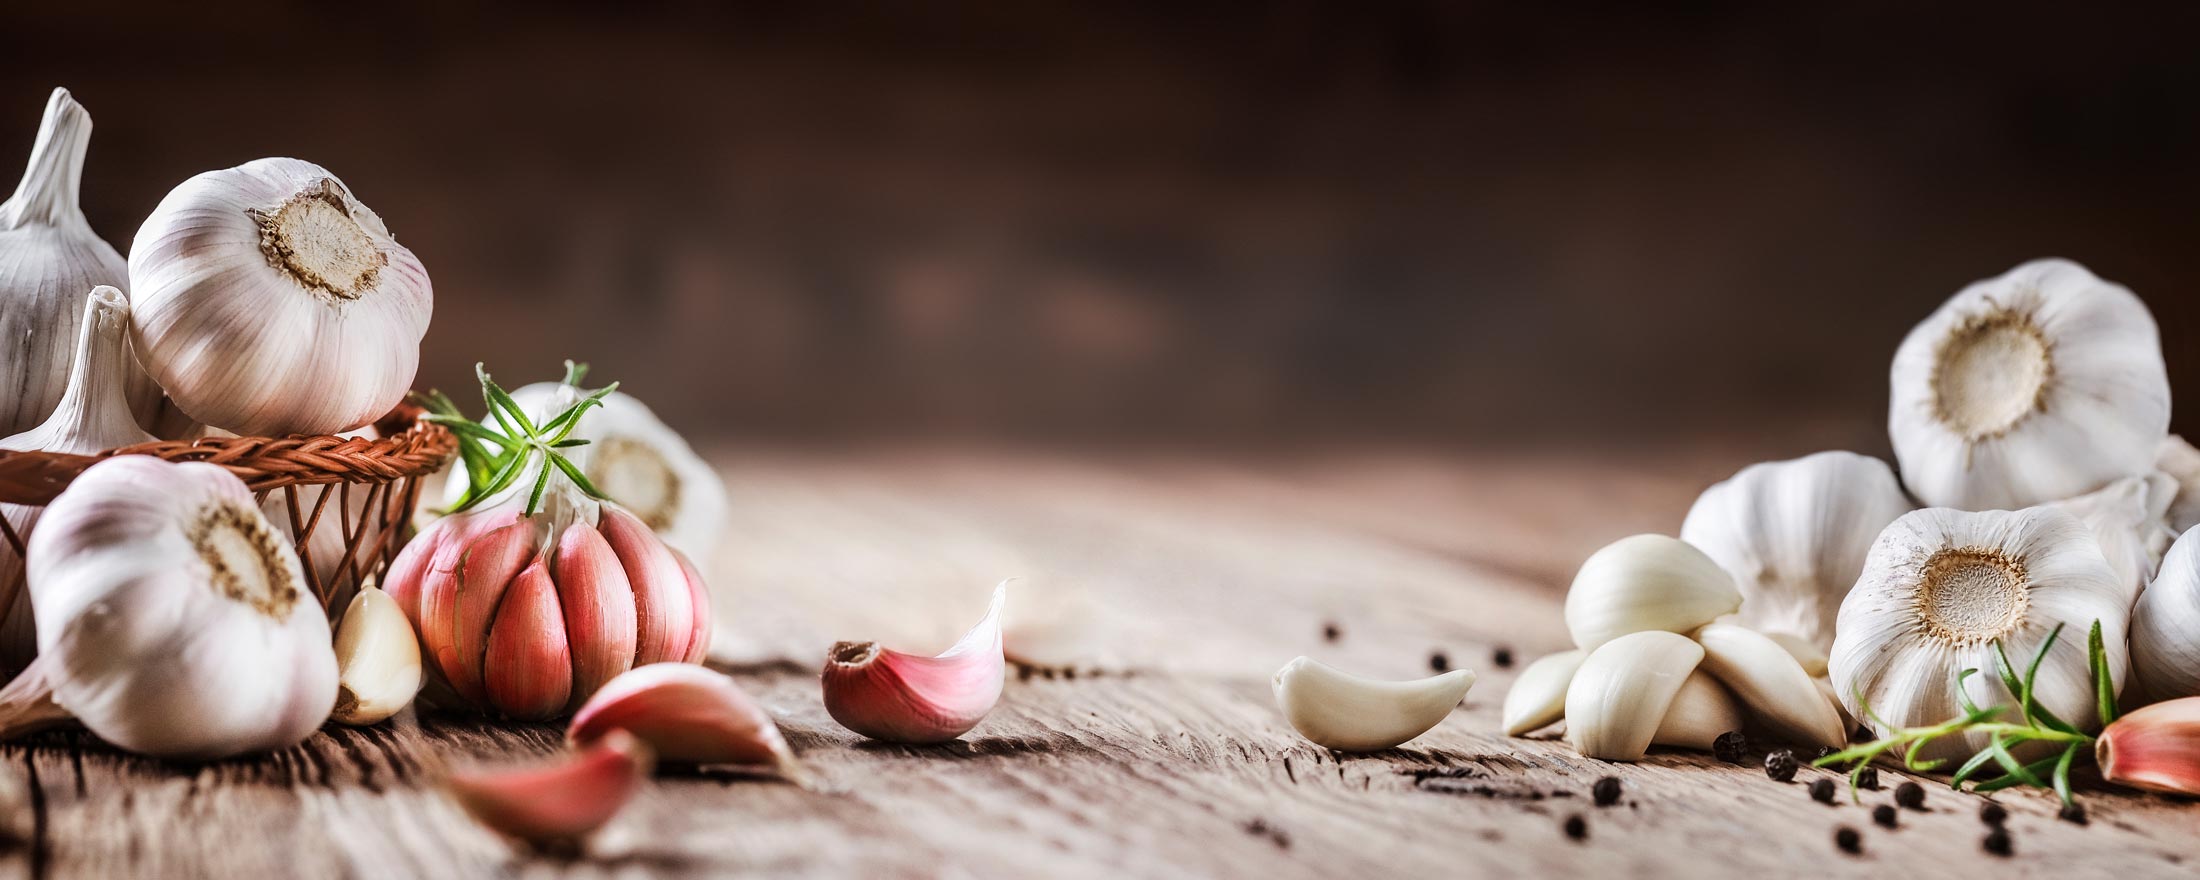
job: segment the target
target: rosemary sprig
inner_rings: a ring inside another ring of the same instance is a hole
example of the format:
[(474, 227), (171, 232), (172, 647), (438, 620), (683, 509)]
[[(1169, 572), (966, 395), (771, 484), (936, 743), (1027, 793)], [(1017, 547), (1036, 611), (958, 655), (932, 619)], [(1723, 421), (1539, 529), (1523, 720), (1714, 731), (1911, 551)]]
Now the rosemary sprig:
[[(589, 440), (570, 437), (588, 408), (601, 405), (603, 398), (618, 388), (617, 382), (586, 395), (539, 426), (478, 362), (476, 372), (493, 426), (466, 418), (454, 402), (437, 389), (416, 397), (426, 411), (422, 419), (449, 428), (459, 439), (458, 453), (468, 479), (466, 491), (445, 513), (460, 513), (509, 488), (527, 472), (530, 463), (539, 459), (547, 464), (538, 469), (523, 514), (532, 515), (538, 511), (553, 467), (592, 498), (607, 499), (561, 451), (587, 444)], [(576, 386), (587, 371), (586, 365), (566, 360), (566, 383)]]
[[(1814, 767), (1853, 765), (1849, 773), (1852, 799), (1859, 799), (1860, 776), (1874, 761), (1899, 748), (1903, 750), (1902, 766), (1913, 772), (1930, 772), (1946, 764), (1944, 759), (1920, 760), (1918, 754), (1926, 744), (1950, 735), (1987, 734), (1989, 744), (1959, 766), (1950, 778), (1951, 787), (1960, 790), (1969, 781), (1974, 792), (1990, 792), (2023, 784), (2054, 789), (2066, 805), (2074, 802), (2068, 776), (2081, 751), (2090, 751), (2096, 739), (2063, 720), (2038, 702), (2035, 687), (2038, 670), (2064, 628), (2059, 623), (2048, 635), (2020, 677), (1999, 640), (1994, 643), (1997, 675), (2010, 694), (2016, 698), (2019, 720), (2003, 721), (2007, 706), (1978, 707), (1963, 686), (1980, 669), (1966, 668), (1956, 675), (1956, 692), (1964, 714), (1937, 724), (1896, 729), (1886, 737), (1814, 760)], [(2109, 676), (2100, 622), (2094, 621), (2088, 639), (2088, 666), (2103, 727), (2117, 718), (2114, 683)], [(2011, 748), (2032, 741), (2060, 746), (2050, 755), (2025, 764), (2016, 758)], [(1883, 727), (1893, 727), (1877, 716), (1859, 692), (1856, 699), (1866, 716)], [(2000, 773), (1981, 779), (1977, 775), (1991, 767)]]

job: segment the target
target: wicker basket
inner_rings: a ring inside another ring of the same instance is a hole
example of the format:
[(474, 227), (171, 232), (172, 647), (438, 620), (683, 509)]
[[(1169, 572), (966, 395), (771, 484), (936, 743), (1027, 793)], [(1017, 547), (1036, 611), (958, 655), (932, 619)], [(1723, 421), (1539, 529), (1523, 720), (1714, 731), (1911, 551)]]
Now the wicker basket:
[[(222, 465), (240, 478), (264, 504), (279, 490), (283, 501), (269, 515), (277, 528), (287, 526), (296, 543), (310, 587), (332, 617), (360, 584), (380, 575), (408, 538), (422, 478), (439, 471), (456, 451), (456, 438), (442, 427), (417, 420), (421, 410), (408, 404), (375, 425), (383, 440), (321, 436), (207, 438), (194, 441), (160, 441), (112, 449), (96, 455), (0, 451), (0, 502), (42, 506), (58, 496), (80, 472), (103, 458), (128, 454), (151, 455), (175, 462), (196, 461)], [(25, 542), (2, 517), (0, 531), (20, 559)], [(341, 559), (313, 559), (316, 544), (326, 556), (341, 546)], [(336, 529), (340, 545), (325, 534), (320, 542), (313, 541), (316, 530)]]

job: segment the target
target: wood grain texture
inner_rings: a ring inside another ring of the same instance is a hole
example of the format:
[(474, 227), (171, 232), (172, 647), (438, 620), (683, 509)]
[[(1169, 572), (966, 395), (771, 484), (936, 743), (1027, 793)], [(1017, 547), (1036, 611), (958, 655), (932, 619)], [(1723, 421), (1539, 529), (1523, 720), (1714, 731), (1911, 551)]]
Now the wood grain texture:
[[(1466, 462), (1413, 455), (1331, 457), (1238, 464), (1152, 458), (1093, 464), (1035, 457), (902, 453), (833, 456), (741, 454), (721, 458), (740, 511), (714, 569), (727, 600), (720, 662), (772, 710), (824, 783), (816, 792), (732, 771), (667, 771), (578, 858), (523, 853), (469, 822), (432, 784), (450, 764), (523, 760), (559, 748), (558, 728), (410, 714), (376, 729), (331, 729), (280, 755), (203, 765), (172, 765), (119, 754), (81, 733), (51, 733), (0, 749), (26, 785), (29, 839), (0, 855), (0, 876), (74, 877), (639, 876), (1409, 876), (1972, 876), (1997, 867), (1981, 850), (1980, 798), (1930, 787), (1925, 811), (1904, 811), (1896, 831), (1873, 826), (1868, 807), (1892, 801), (1886, 789), (1828, 807), (1806, 796), (1809, 769), (1788, 785), (1702, 756), (1662, 752), (1635, 766), (1586, 761), (1555, 742), (1497, 737), (1497, 706), (1515, 671), (1492, 664), (1493, 648), (1509, 647), (1521, 662), (1564, 642), (1557, 602), (1572, 561), (1614, 536), (1672, 526), (1699, 484), (1732, 467), (1717, 460), (1622, 464), (1602, 470), (1528, 458)], [(832, 724), (818, 701), (815, 664), (834, 638), (878, 638), (913, 651), (945, 646), (976, 614), (992, 581), (1022, 575), (1015, 602), (1044, 607), (1040, 592), (1077, 592), (1114, 658), (1099, 672), (1012, 675), (1000, 708), (961, 743), (916, 748), (866, 742)], [(1464, 707), (1436, 730), (1398, 750), (1342, 757), (1299, 740), (1274, 711), (1267, 674), (1299, 652), (1382, 677), (1422, 675), (1434, 650), (1483, 676)], [(2060, 823), (2043, 793), (2003, 794), (2020, 863), (2028, 875), (2189, 877), (2200, 862), (2200, 806), (2152, 796), (2090, 791), (2091, 825)], [(1608, 774), (1626, 784), (1618, 806), (1593, 807), (1589, 787)], [(1863, 832), (1863, 855), (1841, 855), (1832, 838), (1842, 824)], [(1569, 840), (1561, 827), (1574, 814), (1586, 818), (1587, 839)]]

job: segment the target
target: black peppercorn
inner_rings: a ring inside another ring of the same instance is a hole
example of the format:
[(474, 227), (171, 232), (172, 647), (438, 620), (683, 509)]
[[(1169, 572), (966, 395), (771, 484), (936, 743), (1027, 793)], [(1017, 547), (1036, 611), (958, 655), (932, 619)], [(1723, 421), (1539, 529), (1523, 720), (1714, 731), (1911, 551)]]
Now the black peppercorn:
[(1837, 753), (1838, 750), (1830, 746), (1820, 746), (1814, 754), (1814, 760), (1822, 760)]
[(2006, 828), (1997, 826), (1992, 829), (1983, 840), (1983, 847), (1988, 853), (1998, 856), (2006, 857), (2012, 855), (2013, 847), (2010, 835)]
[(1924, 789), (1915, 782), (1907, 781), (1897, 786), (1895, 790), (1895, 800), (1898, 805), (1905, 808), (1922, 810), (1924, 801)]
[(1812, 799), (1825, 804), (1833, 804), (1836, 793), (1836, 786), (1830, 778), (1819, 778), (1811, 783), (1809, 787), (1809, 793)]
[(1586, 839), (1588, 832), (1586, 821), (1582, 816), (1577, 814), (1568, 817), (1563, 825), (1565, 834), (1570, 838), (1578, 841)]
[(1766, 774), (1775, 781), (1784, 782), (1792, 781), (1799, 765), (1792, 751), (1781, 750), (1770, 753), (1765, 760), (1764, 767)]
[(1450, 667), (1447, 655), (1440, 651), (1431, 653), (1429, 660), (1429, 666), (1434, 672), (1441, 673), (1447, 672)]
[(2057, 816), (2064, 821), (2080, 825), (2089, 824), (2085, 808), (2077, 802), (2072, 802), (2063, 806)]
[(1514, 657), (1509, 648), (1500, 646), (1494, 649), (1492, 656), (1492, 664), (1499, 668), (1510, 668), (1514, 662)]
[(1334, 623), (1325, 623), (1322, 631), (1324, 640), (1328, 642), (1336, 642), (1341, 638), (1342, 632), (1340, 627)]
[(1713, 743), (1713, 753), (1718, 760), (1729, 763), (1738, 764), (1744, 763), (1747, 746), (1746, 738), (1741, 731), (1728, 731), (1717, 736)]
[(1852, 854), (1861, 853), (1861, 836), (1856, 829), (1846, 826), (1842, 826), (1836, 829), (1835, 838), (1836, 845), (1844, 852)]
[(1898, 823), (1897, 812), (1893, 806), (1882, 804), (1875, 807), (1872, 814), (1874, 822), (1886, 828), (1896, 828)]
[(1622, 783), (1617, 777), (1608, 776), (1599, 779), (1594, 784), (1592, 790), (1595, 805), (1601, 807), (1606, 807), (1617, 803), (1621, 795)]
[(1979, 815), (1980, 820), (1990, 826), (2000, 826), (2004, 824), (2007, 818), (2007, 811), (2002, 805), (1989, 801), (1982, 806)]
[(1866, 767), (1856, 776), (1856, 783), (1859, 788), (1870, 790), (1879, 790), (1881, 786), (1878, 773), (1876, 768)]

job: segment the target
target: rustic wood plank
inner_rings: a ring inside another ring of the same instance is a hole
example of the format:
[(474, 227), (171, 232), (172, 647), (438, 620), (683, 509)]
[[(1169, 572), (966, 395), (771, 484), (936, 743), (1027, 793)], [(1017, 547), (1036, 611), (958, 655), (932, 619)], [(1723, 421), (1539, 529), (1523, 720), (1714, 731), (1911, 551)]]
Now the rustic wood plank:
[[(1676, 520), (1699, 481), (1732, 468), (1720, 460), (1584, 469), (1557, 457), (1462, 461), (1401, 453), (1252, 463), (1150, 458), (1095, 464), (1048, 457), (937, 452), (845, 455), (744, 453), (721, 459), (739, 504), (716, 574), (730, 597), (722, 662), (773, 711), (824, 783), (818, 792), (736, 772), (670, 770), (576, 859), (521, 852), (472, 824), (432, 786), (444, 766), (526, 759), (558, 748), (558, 728), (410, 714), (376, 729), (332, 728), (282, 755), (201, 765), (166, 764), (119, 754), (81, 733), (53, 732), (0, 750), (32, 786), (33, 839), (0, 855), (0, 876), (710, 876), (742, 872), (789, 876), (1708, 876), (1783, 875), (1956, 877), (1998, 869), (1980, 850), (1979, 798), (1938, 788), (1893, 831), (1872, 826), (1867, 809), (1892, 795), (1867, 791), (1864, 805), (1813, 803), (1802, 783), (1776, 784), (1758, 770), (1671, 752), (1625, 767), (1584, 760), (1556, 742), (1496, 737), (1497, 706), (1514, 673), (1489, 661), (1500, 644), (1526, 659), (1565, 642), (1556, 607), (1573, 559), (1607, 539)], [(1118, 661), (1099, 673), (1013, 676), (999, 710), (964, 741), (934, 748), (871, 744), (833, 725), (817, 700), (816, 661), (833, 639), (875, 637), (912, 650), (945, 645), (976, 613), (991, 582), (1014, 574), (1091, 593)], [(1450, 721), (1404, 748), (1370, 756), (1338, 756), (1299, 740), (1274, 711), (1266, 675), (1300, 652), (1383, 676), (1420, 675), (1434, 649), (1484, 677)], [(2044, 792), (2003, 794), (2024, 870), (2041, 875), (2189, 876), (2200, 861), (2200, 807), (2155, 796), (2090, 791), (2091, 825), (2061, 823)], [(1621, 806), (1592, 807), (1588, 787), (1605, 774), (1626, 781)], [(1863, 856), (1840, 855), (1831, 838), (1837, 824), (1863, 832)], [(1562, 823), (1585, 815), (1588, 839), (1568, 840)]]

